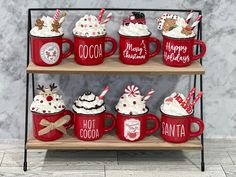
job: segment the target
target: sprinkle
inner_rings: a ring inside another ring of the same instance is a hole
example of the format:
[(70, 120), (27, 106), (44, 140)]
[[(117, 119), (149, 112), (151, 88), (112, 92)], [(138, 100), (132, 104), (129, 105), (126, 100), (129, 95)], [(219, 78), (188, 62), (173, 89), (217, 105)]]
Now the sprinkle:
[(126, 104), (123, 104), (124, 107), (126, 107)]

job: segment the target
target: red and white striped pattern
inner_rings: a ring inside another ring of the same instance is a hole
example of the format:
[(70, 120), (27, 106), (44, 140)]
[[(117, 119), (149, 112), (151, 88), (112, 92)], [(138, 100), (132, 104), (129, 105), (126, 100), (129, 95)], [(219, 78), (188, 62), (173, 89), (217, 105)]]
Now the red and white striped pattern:
[(192, 89), (186, 99), (185, 102), (188, 103), (194, 93), (195, 93), (196, 89), (197, 88), (192, 88)]
[(187, 17), (185, 21), (186, 21), (186, 22), (188, 25), (193, 15), (193, 11), (191, 10)]
[(202, 19), (202, 15), (199, 15), (192, 25), (191, 27), (192, 31), (198, 24)]
[(54, 23), (59, 20), (60, 15), (60, 11), (61, 10), (57, 9), (53, 18), (53, 23)]
[(146, 101), (152, 96), (155, 91), (152, 89), (151, 89), (143, 99), (145, 101)]
[(99, 97), (99, 98), (101, 101), (109, 90), (109, 87), (107, 85), (102, 92)]
[(128, 94), (128, 96), (134, 96), (134, 97), (141, 94), (140, 93), (140, 92), (138, 87), (134, 85), (130, 85), (126, 87), (125, 90), (125, 94)]
[(203, 92), (199, 92), (195, 99), (193, 101), (189, 106), (191, 109), (201, 97), (203, 94)]
[(102, 8), (99, 14), (98, 18), (98, 22), (101, 23), (102, 18), (104, 14), (105, 10), (106, 9)]
[(109, 14), (108, 12), (108, 14), (103, 22), (103, 24), (107, 24), (110, 19), (111, 19), (112, 15), (111, 11)]

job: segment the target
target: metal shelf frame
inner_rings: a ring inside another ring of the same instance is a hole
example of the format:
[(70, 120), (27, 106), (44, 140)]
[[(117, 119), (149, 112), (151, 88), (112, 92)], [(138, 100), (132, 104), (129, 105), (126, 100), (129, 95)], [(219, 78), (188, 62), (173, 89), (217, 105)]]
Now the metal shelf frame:
[[(25, 98), (25, 133), (24, 142), (25, 144), (24, 149), (23, 170), (27, 172), (27, 151), (28, 151), (26, 146), (28, 138), (28, 119), (29, 115), (28, 111), (29, 103), (29, 92), (30, 74), (31, 74), (32, 94), (33, 98), (35, 95), (35, 86), (34, 73), (30, 73), (26, 73), (26, 85), (25, 89), (26, 93)], [(32, 17), (31, 19), (32, 12), (47, 11), (55, 11), (57, 8), (29, 8), (28, 11), (28, 18), (27, 39), (27, 53), (26, 68), (29, 64), (30, 56), (30, 31), (32, 27)], [(164, 12), (180, 12), (185, 13), (190, 11), (190, 9), (152, 9), (148, 8), (148, 9), (126, 8), (106, 8), (106, 10), (113, 11), (143, 11)], [(200, 157), (201, 155), (201, 171), (205, 171), (204, 152), (204, 134), (202, 134), (201, 137), (201, 143), (202, 147)], [(101, 9), (99, 8), (58, 8), (58, 9), (62, 10), (71, 11), (98, 11)], [(197, 83), (197, 76), (199, 76), (199, 87), (200, 91), (203, 91), (203, 76), (201, 75), (196, 75), (196, 73), (193, 77), (194, 80), (193, 87), (196, 87)], [(200, 40), (202, 40), (202, 21), (198, 24), (197, 29), (197, 33), (196, 38)], [(200, 102), (200, 117), (203, 122), (203, 108), (204, 106), (203, 97), (201, 97)], [(197, 46), (194, 53), (198, 54), (201, 50), (199, 46)], [(192, 11), (198, 13), (198, 15), (202, 15), (202, 11), (200, 10), (194, 10)], [(202, 63), (202, 58), (200, 61), (201, 65)], [(195, 98), (195, 93), (194, 96)]]

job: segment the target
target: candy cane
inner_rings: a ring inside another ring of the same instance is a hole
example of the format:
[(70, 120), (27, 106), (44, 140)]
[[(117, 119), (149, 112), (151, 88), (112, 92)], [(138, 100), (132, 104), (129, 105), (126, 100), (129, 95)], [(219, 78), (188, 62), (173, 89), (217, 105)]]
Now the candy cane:
[(188, 25), (193, 15), (193, 10), (191, 10), (187, 17), (185, 21)]
[(193, 104), (197, 104), (195, 103), (200, 99), (203, 94), (203, 92), (199, 92), (195, 99), (193, 101), (189, 106), (191, 108), (195, 105)]
[(101, 23), (102, 18), (104, 14), (105, 10), (106, 9), (102, 8), (99, 14), (98, 18), (98, 22)]
[(103, 20), (103, 24), (109, 23), (108, 22), (111, 18), (112, 17), (112, 13), (110, 12), (106, 17), (104, 21)]
[(57, 20), (58, 21), (60, 15), (60, 11), (61, 10), (57, 9), (53, 18), (53, 22), (54, 24)]
[(104, 97), (109, 90), (109, 87), (107, 85), (102, 92), (99, 97), (100, 100), (103, 100)]
[(152, 96), (155, 91), (152, 89), (151, 89), (143, 99), (145, 101), (146, 101)]
[(199, 15), (192, 25), (191, 27), (192, 31), (198, 24), (201, 20), (202, 19), (202, 15)]
[(192, 88), (192, 89), (186, 99), (185, 102), (188, 103), (194, 93), (195, 93), (196, 89), (197, 88)]

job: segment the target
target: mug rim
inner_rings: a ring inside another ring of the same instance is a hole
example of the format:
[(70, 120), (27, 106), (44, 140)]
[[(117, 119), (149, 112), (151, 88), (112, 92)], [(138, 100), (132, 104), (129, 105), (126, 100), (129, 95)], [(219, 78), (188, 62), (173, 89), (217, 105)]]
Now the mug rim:
[(54, 113), (47, 113), (43, 114), (45, 113), (39, 113), (34, 111), (30, 111), (34, 114), (43, 115), (54, 115), (62, 112), (66, 110), (66, 108), (64, 108), (64, 109), (58, 112)]
[(107, 34), (106, 32), (104, 35), (96, 36), (89, 36), (91, 37), (84, 36), (80, 36), (76, 34), (75, 35), (72, 31), (73, 36), (75, 36), (81, 38), (89, 39), (94, 38), (101, 38), (106, 36)]
[(106, 112), (106, 109), (102, 112), (94, 114), (88, 114), (78, 113), (75, 111), (74, 111), (73, 107), (72, 109), (73, 113), (75, 114), (88, 115), (90, 116), (95, 115), (101, 114)]
[(29, 35), (30, 37), (39, 38), (58, 38), (64, 36), (64, 33), (58, 36), (53, 36), (47, 37), (41, 36), (37, 36), (30, 34)]
[(149, 112), (149, 108), (147, 107), (146, 106), (147, 111), (144, 113), (136, 115), (132, 115), (121, 113), (120, 112), (116, 110), (116, 113), (118, 113), (125, 116), (142, 116), (148, 113)]
[(193, 116), (193, 111), (191, 114), (187, 115), (181, 115), (183, 116), (177, 115), (172, 115), (164, 113), (161, 109), (160, 107), (160, 110), (161, 114), (162, 114), (173, 117), (179, 118), (184, 117), (184, 118), (188, 116)]
[(196, 37), (196, 33), (193, 37), (185, 38), (187, 37), (183, 38), (171, 37), (170, 37), (166, 35), (165, 36), (162, 32), (162, 36), (163, 36), (167, 38), (179, 40), (188, 40)]
[(121, 34), (119, 31), (117, 33), (121, 36), (123, 36), (127, 38), (136, 38), (149, 37), (153, 34), (151, 32), (150, 30), (148, 35), (138, 36), (130, 36)]

